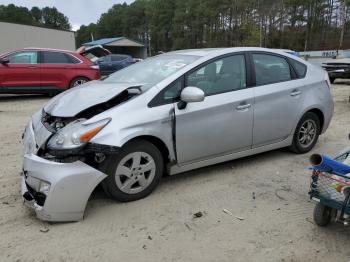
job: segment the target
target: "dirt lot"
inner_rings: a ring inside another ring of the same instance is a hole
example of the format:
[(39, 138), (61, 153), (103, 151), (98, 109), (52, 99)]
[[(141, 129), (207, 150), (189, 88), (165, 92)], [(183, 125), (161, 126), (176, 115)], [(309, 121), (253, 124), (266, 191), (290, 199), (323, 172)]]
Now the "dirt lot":
[[(163, 179), (157, 190), (148, 198), (135, 202), (123, 204), (111, 201), (98, 189), (88, 205), (85, 220), (74, 223), (49, 224), (39, 221), (22, 203), (20, 197), (21, 146), (20, 141), (21, 133), (30, 115), (47, 101), (46, 97), (30, 96), (25, 97), (4, 96), (0, 98), (0, 160), (0, 261), (350, 261), (349, 243), (350, 239), (349, 229), (335, 223), (327, 228), (320, 228), (313, 224), (312, 215), (314, 204), (308, 200), (309, 172), (305, 169), (309, 155), (295, 155), (285, 150), (278, 150), (210, 167)], [(335, 114), (330, 129), (322, 136), (314, 151), (333, 155), (350, 144), (346, 137), (350, 130), (350, 106), (348, 99), (350, 92), (350, 84), (333, 85), (335, 101)], [(245, 219), (239, 220), (223, 212), (223, 208), (229, 210), (235, 215)], [(202, 217), (194, 219), (193, 214), (199, 211), (205, 212)], [(255, 201), (252, 196), (254, 191), (256, 197)]]

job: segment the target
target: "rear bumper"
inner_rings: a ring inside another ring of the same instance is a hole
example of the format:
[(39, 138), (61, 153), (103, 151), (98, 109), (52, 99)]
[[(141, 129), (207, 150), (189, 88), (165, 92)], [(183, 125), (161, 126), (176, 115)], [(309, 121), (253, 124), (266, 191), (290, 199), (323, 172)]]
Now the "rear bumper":
[[(56, 222), (67, 221), (76, 221), (82, 219), (87, 202), (92, 192), (95, 188), (106, 176), (106, 175), (84, 163), (79, 161), (72, 163), (60, 163), (52, 162), (31, 154), (32, 155), (25, 155), (23, 167), (25, 175), (22, 180), (21, 192), (25, 205), (34, 210), (38, 218), (43, 220)], [(39, 192), (42, 181), (51, 185), (45, 194), (46, 198), (42, 202), (35, 200), (35, 192)]]

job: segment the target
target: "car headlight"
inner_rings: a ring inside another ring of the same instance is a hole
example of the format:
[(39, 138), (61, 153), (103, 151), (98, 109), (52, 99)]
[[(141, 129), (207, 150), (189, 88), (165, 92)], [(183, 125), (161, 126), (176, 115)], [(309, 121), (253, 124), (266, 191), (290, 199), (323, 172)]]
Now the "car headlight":
[(96, 135), (112, 120), (108, 118), (91, 124), (83, 124), (87, 119), (79, 119), (74, 121), (70, 123), (66, 126), (55, 133), (48, 142), (47, 147), (50, 149), (56, 150), (75, 149), (80, 147), (84, 145), (92, 139)]

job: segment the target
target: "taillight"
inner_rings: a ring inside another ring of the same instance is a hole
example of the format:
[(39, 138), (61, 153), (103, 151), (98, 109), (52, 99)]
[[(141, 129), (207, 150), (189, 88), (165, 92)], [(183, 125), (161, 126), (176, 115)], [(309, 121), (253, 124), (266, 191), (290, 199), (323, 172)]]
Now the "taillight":
[(90, 68), (97, 70), (99, 70), (99, 65), (94, 65), (90, 66)]

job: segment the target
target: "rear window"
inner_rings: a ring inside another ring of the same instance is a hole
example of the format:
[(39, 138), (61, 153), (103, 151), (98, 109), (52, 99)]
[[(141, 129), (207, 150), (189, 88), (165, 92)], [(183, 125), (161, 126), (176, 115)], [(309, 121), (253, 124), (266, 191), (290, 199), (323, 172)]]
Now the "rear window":
[(289, 59), (289, 61), (292, 66), (295, 70), (298, 77), (298, 78), (302, 78), (305, 77), (307, 70), (307, 66), (293, 59)]
[(51, 52), (45, 51), (41, 53), (43, 54), (42, 58), (42, 63), (51, 64), (62, 64), (71, 63), (72, 60), (65, 54), (64, 53), (56, 52)]

